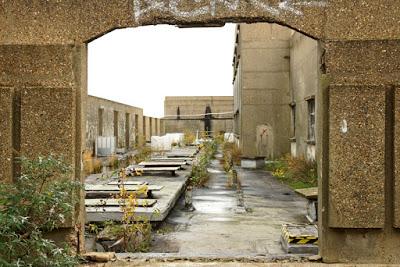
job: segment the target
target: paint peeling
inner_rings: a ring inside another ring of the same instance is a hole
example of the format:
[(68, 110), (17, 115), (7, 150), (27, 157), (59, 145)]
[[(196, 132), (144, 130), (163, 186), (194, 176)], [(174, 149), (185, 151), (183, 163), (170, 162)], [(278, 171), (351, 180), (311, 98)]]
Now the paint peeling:
[[(134, 4), (134, 17), (136, 22), (138, 22), (147, 14), (151, 12), (160, 12), (170, 14), (178, 18), (187, 18), (198, 17), (204, 15), (211, 15), (213, 18), (216, 14), (217, 10), (220, 6), (231, 11), (238, 11), (240, 4), (245, 0), (210, 0), (206, 1), (198, 0), (192, 0), (197, 4), (204, 2), (204, 5), (192, 10), (188, 11), (181, 10), (179, 7), (183, 0), (172, 0), (168, 1), (162, 0), (133, 0)], [(274, 16), (278, 16), (282, 12), (286, 12), (296, 16), (300, 16), (304, 14), (299, 7), (323, 7), (327, 6), (327, 0), (313, 1), (300, 1), (286, 0), (282, 1), (277, 5), (273, 5), (265, 0), (246, 0), (246, 5), (249, 4), (262, 11)]]

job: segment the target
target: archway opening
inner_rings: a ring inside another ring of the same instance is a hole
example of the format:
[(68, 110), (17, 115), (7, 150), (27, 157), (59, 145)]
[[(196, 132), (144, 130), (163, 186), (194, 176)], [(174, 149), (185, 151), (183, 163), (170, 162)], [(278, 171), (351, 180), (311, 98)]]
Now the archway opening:
[[(320, 83), (322, 49), (319, 42), (301, 33), (277, 24), (259, 23), (255, 24), (239, 24), (233, 27), (231, 45), (225, 48), (231, 50), (230, 67), (230, 99), (218, 98), (217, 89), (209, 96), (193, 97), (193, 93), (175, 96), (165, 95), (163, 119), (144, 115), (151, 101), (135, 109), (128, 98), (144, 99), (143, 88), (128, 84), (133, 93), (122, 90), (118, 93), (124, 104), (104, 100), (88, 101), (88, 112), (87, 129), (96, 128), (101, 124), (99, 135), (87, 136), (87, 144), (101, 145), (101, 140), (105, 138), (111, 148), (104, 148), (110, 153), (104, 158), (132, 155), (133, 161), (127, 161), (126, 166), (138, 165), (146, 161), (168, 161), (166, 154), (186, 149), (190, 151), (201, 138), (201, 132), (205, 133), (204, 138), (217, 137), (222, 133), (223, 141), (217, 154), (217, 160), (210, 160), (207, 170), (209, 180), (189, 192), (192, 198), (193, 211), (185, 210), (184, 185), (188, 176), (193, 174), (191, 165), (172, 179), (161, 170), (155, 175), (146, 175), (129, 179), (128, 183), (142, 182), (148, 185), (168, 188), (170, 195), (176, 194), (162, 219), (155, 219), (152, 223), (155, 230), (152, 241), (147, 248), (149, 252), (176, 254), (187, 256), (233, 255), (252, 256), (260, 253), (268, 256), (288, 253), (281, 245), (283, 223), (317, 225), (317, 164), (316, 145), (319, 139), (316, 123), (319, 112), (317, 102)], [(92, 205), (86, 206), (89, 229), (93, 225), (103, 231), (104, 221), (113, 220), (117, 225), (123, 216), (123, 212), (117, 212), (120, 205), (107, 205), (98, 211)], [(229, 171), (224, 172), (224, 147), (232, 144), (240, 155), (239, 160)], [(179, 138), (165, 148), (161, 136), (175, 133), (197, 137), (191, 144)], [(107, 179), (100, 182), (96, 178), (105, 174), (88, 175), (86, 182), (92, 185), (115, 185), (115, 177), (106, 170)], [(152, 196), (148, 198), (150, 202), (154, 201), (150, 217), (156, 218), (156, 211), (164, 202), (161, 192), (153, 191)], [(153, 148), (152, 153), (137, 161), (135, 156), (145, 148)], [(134, 77), (144, 75), (136, 70), (132, 76), (129, 63), (121, 71)], [(108, 241), (102, 240), (96, 244), (107, 250), (114, 246)], [(96, 74), (91, 74), (91, 48), (89, 44), (89, 80), (96, 79)], [(295, 189), (310, 188), (314, 189), (311, 200), (308, 193), (295, 192)], [(113, 112), (113, 120), (107, 125), (107, 116), (103, 113), (108, 109)], [(165, 79), (165, 74), (153, 71), (154, 79)], [(90, 113), (105, 115), (97, 122)], [(317, 253), (317, 244), (312, 250), (307, 250), (305, 254)], [(150, 208), (137, 205), (134, 210), (139, 211)], [(199, 79), (210, 79), (199, 70)], [(113, 131), (107, 136), (107, 127), (112, 127)], [(181, 178), (182, 186), (173, 184)], [(240, 180), (238, 185), (232, 185), (232, 180)], [(139, 52), (150, 53), (155, 50), (150, 49)], [(193, 91), (188, 83), (186, 92)], [(208, 58), (209, 64), (214, 64), (213, 58)], [(171, 78), (177, 80), (183, 78), (179, 75)], [(234, 171), (236, 178), (232, 178), (230, 171)], [(167, 91), (172, 87), (164, 86), (163, 90)], [(159, 63), (167, 60), (158, 57)], [(203, 43), (213, 43), (211, 38)], [(114, 95), (119, 88), (112, 88)], [(123, 140), (132, 140), (132, 145), (127, 142)], [(102, 42), (102, 37), (94, 42)], [(93, 155), (97, 160), (100, 155)], [(97, 131), (89, 130), (92, 134)]]

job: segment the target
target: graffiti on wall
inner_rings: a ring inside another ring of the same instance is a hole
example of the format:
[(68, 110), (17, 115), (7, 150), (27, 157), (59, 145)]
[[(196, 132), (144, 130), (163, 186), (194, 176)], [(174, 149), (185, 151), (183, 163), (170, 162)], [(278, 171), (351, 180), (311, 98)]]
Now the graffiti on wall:
[[(134, 4), (134, 13), (135, 21), (138, 22), (147, 14), (151, 12), (158, 12), (167, 13), (179, 18), (191, 18), (206, 15), (216, 16), (217, 8), (225, 9), (231, 11), (237, 11), (239, 8), (242, 0), (192, 0), (197, 8), (189, 10), (182, 10), (180, 7), (184, 1), (187, 4), (188, 0), (133, 0)], [(288, 12), (294, 15), (299, 16), (304, 15), (300, 8), (305, 6), (312, 7), (325, 7), (328, 0), (284, 0), (276, 4), (272, 4), (267, 0), (245, 0), (246, 4), (250, 4), (256, 9), (274, 16), (278, 16), (282, 12)]]

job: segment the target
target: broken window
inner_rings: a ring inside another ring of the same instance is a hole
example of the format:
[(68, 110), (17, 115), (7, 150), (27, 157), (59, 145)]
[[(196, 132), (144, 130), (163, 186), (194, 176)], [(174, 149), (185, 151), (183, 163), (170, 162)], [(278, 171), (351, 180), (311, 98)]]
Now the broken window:
[(307, 98), (308, 108), (308, 141), (315, 141), (315, 100), (314, 96), (313, 96), (308, 99)]

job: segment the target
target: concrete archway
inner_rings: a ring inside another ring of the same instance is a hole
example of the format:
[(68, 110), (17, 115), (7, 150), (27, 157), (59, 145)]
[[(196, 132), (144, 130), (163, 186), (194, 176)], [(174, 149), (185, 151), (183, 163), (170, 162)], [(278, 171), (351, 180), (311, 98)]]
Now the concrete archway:
[[(320, 118), (318, 133), (322, 141), (318, 148), (320, 171), (320, 245), (322, 258), (328, 262), (365, 262), (400, 263), (400, 257), (397, 251), (400, 238), (400, 176), (399, 172), (400, 117), (400, 28), (397, 23), (400, 12), (400, 2), (396, 0), (353, 1), (307, 0), (208, 0), (200, 1), (178, 0), (143, 0), (31, 1), (16, 0), (0, 3), (0, 109), (2, 116), (0, 123), (0, 180), (9, 180), (14, 175), (15, 167), (12, 160), (16, 153), (32, 156), (51, 152), (61, 154), (75, 167), (75, 179), (81, 179), (81, 156), (83, 144), (87, 57), (86, 43), (114, 29), (164, 23), (185, 26), (221, 25), (227, 22), (270, 22), (287, 26), (322, 41), (325, 45), (319, 102)], [(81, 233), (75, 231), (75, 225), (82, 225), (82, 209), (77, 209), (75, 220), (69, 225), (68, 238), (79, 247)], [(345, 120), (348, 130), (340, 129)]]

